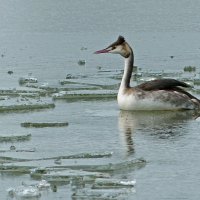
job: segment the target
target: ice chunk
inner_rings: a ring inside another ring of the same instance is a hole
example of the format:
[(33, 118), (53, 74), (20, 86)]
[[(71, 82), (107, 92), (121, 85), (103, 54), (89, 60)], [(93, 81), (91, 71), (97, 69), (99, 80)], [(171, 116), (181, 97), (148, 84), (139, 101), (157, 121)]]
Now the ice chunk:
[[(2, 150), (0, 150), (0, 152), (11, 152), (9, 151), (16, 152), (34, 152), (37, 150), (35, 148), (27, 149), (15, 149), (17, 148), (13, 145), (11, 145), (9, 149), (8, 151), (8, 149)], [(1, 160), (1, 156), (0, 158)]]
[(114, 152), (96, 152), (92, 153), (83, 153), (71, 155), (62, 156), (52, 157), (42, 158), (42, 160), (61, 159), (79, 159), (83, 158), (81, 159), (96, 158), (104, 158), (111, 157), (113, 153)]
[(135, 189), (133, 188), (109, 189), (100, 189), (102, 190), (97, 189), (93, 189), (83, 188), (85, 189), (80, 189), (78, 190), (72, 195), (72, 199), (92, 200), (93, 199), (110, 200), (118, 200), (131, 199), (126, 197), (130, 197), (135, 193)]
[(63, 127), (68, 126), (68, 122), (25, 122), (20, 124), (22, 125), (20, 126), (27, 128), (32, 128), (30, 127), (38, 128), (53, 127)]
[(33, 186), (20, 186), (16, 188), (11, 188), (7, 189), (8, 194), (13, 197), (20, 198), (24, 198), (39, 197), (41, 196), (41, 194), (38, 188)]
[(11, 97), (7, 96), (2, 96), (1, 95), (0, 100), (7, 100)]
[(22, 174), (29, 174), (30, 172), (30, 168), (32, 167), (20, 166), (5, 166), (1, 165), (0, 168), (0, 172), (3, 173), (7, 173), (11, 174), (12, 173), (14, 175), (19, 174), (17, 175)]
[(59, 159), (57, 158), (64, 159), (75, 159), (80, 158), (78, 159), (83, 158), (102, 158), (111, 157), (113, 154), (113, 152), (95, 152), (93, 153), (84, 153), (76, 154), (72, 155), (64, 156), (55, 157), (56, 160), (56, 158)]
[(38, 182), (39, 181), (34, 181), (34, 183), (31, 179), (30, 181), (22, 182), (22, 185), (27, 187), (30, 186), (38, 188), (40, 190), (45, 190), (50, 188), (50, 182), (49, 184), (46, 180), (42, 180)]
[[(44, 174), (48, 174), (49, 171), (52, 171), (52, 169), (59, 169), (59, 170), (64, 168), (76, 170), (81, 170), (91, 172), (98, 172), (109, 173), (118, 172), (122, 173), (144, 167), (146, 163), (147, 162), (143, 159), (136, 159), (123, 162), (124, 161), (116, 161), (116, 160), (112, 162), (112, 158), (108, 159), (107, 158), (91, 159), (85, 159), (87, 158), (79, 159), (70, 159), (67, 155), (66, 158), (57, 157), (45, 158), (32, 159), (26, 160), (22, 160), (18, 163), (19, 167), (22, 166), (26, 167), (26, 165), (28, 169), (32, 168), (37, 168), (37, 166), (41, 166), (44, 168)], [(43, 172), (39, 172), (35, 171), (35, 172), (31, 173), (31, 176), (41, 177), (43, 173)], [(62, 164), (58, 166), (58, 165), (54, 163), (55, 158), (56, 159), (58, 158), (62, 159)], [(8, 163), (11, 161), (7, 161), (7, 166), (12, 168), (11, 164)]]
[[(37, 87), (26, 88), (20, 87), (21, 88), (5, 89), (0, 89), (0, 100), (10, 100), (7, 102), (11, 102), (11, 100), (15, 100), (16, 101), (15, 97), (19, 97), (22, 98), (20, 97), (26, 98), (24, 97), (34, 98), (38, 99), (39, 98), (42, 96), (46, 96), (47, 95), (47, 91), (46, 91), (42, 89), (40, 89)], [(26, 87), (28, 86), (27, 84)], [(19, 98), (18, 100), (20, 100)]]
[(42, 178), (40, 177), (44, 174), (47, 174), (48, 170), (45, 168), (35, 168), (30, 171), (30, 176), (33, 178)]
[(56, 164), (61, 165), (62, 163), (61, 159), (57, 158), (59, 159), (55, 159), (54, 162)]
[(105, 172), (110, 172), (108, 173), (115, 171), (125, 171), (139, 168), (143, 167), (146, 163), (146, 161), (144, 159), (140, 158), (141, 159), (136, 159), (123, 162), (112, 163), (104, 164), (85, 165), (70, 165), (67, 167), (74, 169), (80, 169), (88, 171)]
[(35, 198), (39, 198), (41, 195), (40, 191), (43, 190), (49, 189), (50, 187), (50, 183), (49, 183), (45, 180), (40, 180), (42, 181), (32, 184), (27, 184), (23, 182), (22, 185), (15, 188), (11, 188), (7, 189), (7, 191), (10, 196), (22, 199), (26, 198), (30, 199)]
[(94, 99), (111, 98), (116, 98), (117, 94), (117, 91), (113, 91), (112, 89), (111, 91), (105, 90), (91, 91), (85, 90), (87, 91), (82, 90), (81, 92), (70, 92), (62, 91), (53, 95), (53, 99), (77, 99), (75, 100), (80, 99)]
[(194, 78), (193, 83), (194, 81), (194, 85), (198, 85), (199, 87), (200, 83), (200, 78)]
[(95, 181), (95, 182), (92, 187), (92, 188), (99, 189), (104, 189), (119, 188), (134, 187), (136, 183), (136, 181), (134, 180), (131, 181), (127, 180), (113, 179), (97, 178)]
[[(86, 78), (89, 76), (85, 75), (80, 74), (82, 75), (77, 75), (67, 74), (66, 77), (66, 79), (75, 79)], [(62, 83), (62, 81), (59, 82)], [(64, 80), (63, 79), (63, 81), (64, 81)]]
[(17, 149), (16, 152), (35, 152), (36, 150), (36, 148), (33, 148), (29, 149)]
[[(95, 87), (93, 86), (99, 86), (95, 84), (86, 83), (78, 81), (76, 82), (77, 81), (72, 81), (70, 80), (69, 82), (69, 78), (65, 77), (67, 78), (63, 80), (59, 80), (59, 83), (62, 85), (72, 86), (72, 88), (73, 88), (77, 87), (75, 88), (80, 89), (87, 86), (88, 87), (89, 85), (91, 89), (91, 86)], [(72, 76), (71, 79), (74, 78), (72, 79), (77, 79), (80, 77), (76, 76)], [(84, 78), (84, 77), (85, 76), (81, 77)]]
[(110, 175), (106, 173), (96, 172), (90, 172), (82, 170), (63, 170), (61, 171), (53, 172), (53, 171), (46, 174), (43, 174), (42, 178), (49, 181), (58, 180), (68, 180), (68, 182), (71, 178), (82, 177), (89, 177), (93, 179), (94, 181), (94, 179), (103, 177), (104, 178), (109, 178), (110, 176)]
[(33, 77), (21, 77), (19, 80), (19, 84), (22, 85), (28, 83), (37, 83), (38, 82), (37, 78)]
[(11, 99), (4, 101), (0, 101), (0, 111), (3, 112), (18, 111), (25, 110), (29, 111), (30, 110), (41, 109), (54, 108), (55, 106), (55, 104), (51, 101), (45, 101), (39, 100), (39, 101), (35, 99), (30, 99), (22, 98), (17, 100), (15, 99)]
[(136, 180), (129, 181), (123, 180), (125, 181), (120, 181), (120, 184), (127, 186), (134, 186), (136, 184)]
[(50, 188), (50, 182), (49, 184), (46, 180), (42, 180), (35, 186), (41, 190), (42, 189), (46, 189)]
[(26, 134), (28, 135), (18, 135), (4, 136), (0, 136), (0, 142), (13, 142), (18, 141), (16, 142), (20, 141), (23, 141), (30, 140), (31, 136), (31, 134)]

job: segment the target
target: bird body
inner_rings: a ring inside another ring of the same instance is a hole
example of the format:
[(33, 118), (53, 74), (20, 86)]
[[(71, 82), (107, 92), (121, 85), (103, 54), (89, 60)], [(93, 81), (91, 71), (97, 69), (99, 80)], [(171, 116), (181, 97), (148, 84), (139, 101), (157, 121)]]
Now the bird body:
[(130, 81), (133, 69), (134, 60), (134, 56), (133, 51), (129, 44), (125, 40), (122, 36), (119, 36), (118, 40), (109, 46), (105, 49), (94, 52), (97, 54), (102, 53), (108, 53), (119, 54), (124, 57), (125, 61), (124, 71), (122, 79), (118, 93), (117, 99), (120, 110), (185, 110), (200, 109), (200, 100), (181, 88), (190, 86), (185, 83), (174, 79), (158, 79), (151, 81), (146, 82), (134, 87), (130, 87)]
[(175, 90), (159, 90), (145, 91), (137, 87), (127, 89), (123, 90), (119, 90), (117, 98), (119, 107), (122, 110), (169, 110), (198, 109), (199, 107), (199, 101), (195, 99), (192, 99), (185, 94), (177, 91)]

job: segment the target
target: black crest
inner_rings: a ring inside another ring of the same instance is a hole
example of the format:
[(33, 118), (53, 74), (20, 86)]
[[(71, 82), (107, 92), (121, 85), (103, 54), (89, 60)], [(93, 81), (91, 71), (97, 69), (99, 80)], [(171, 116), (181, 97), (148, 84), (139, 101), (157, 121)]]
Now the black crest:
[(116, 42), (116, 43), (121, 44), (125, 42), (125, 40), (123, 36), (119, 36)]
[(123, 36), (119, 36), (117, 40), (118, 41), (116, 41), (107, 47), (107, 48), (119, 45), (123, 44), (125, 41), (124, 37)]

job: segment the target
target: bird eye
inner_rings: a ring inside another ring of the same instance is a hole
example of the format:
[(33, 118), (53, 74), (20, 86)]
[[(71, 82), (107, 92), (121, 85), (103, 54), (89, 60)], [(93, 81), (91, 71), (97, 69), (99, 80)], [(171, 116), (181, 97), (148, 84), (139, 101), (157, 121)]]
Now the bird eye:
[(116, 46), (114, 46), (113, 45), (112, 50), (116, 49)]

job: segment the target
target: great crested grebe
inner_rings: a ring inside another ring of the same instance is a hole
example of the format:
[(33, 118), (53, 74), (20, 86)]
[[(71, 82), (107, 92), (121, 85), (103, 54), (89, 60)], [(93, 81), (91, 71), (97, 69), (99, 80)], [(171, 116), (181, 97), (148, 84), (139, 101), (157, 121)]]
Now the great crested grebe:
[(119, 36), (116, 42), (113, 43), (106, 48), (95, 52), (95, 54), (108, 53), (119, 54), (124, 57), (125, 61), (124, 71), (122, 79), (118, 93), (117, 99), (120, 110), (185, 110), (200, 109), (200, 100), (189, 93), (180, 87), (190, 87), (189, 85), (183, 82), (173, 79), (158, 79), (146, 82), (141, 84), (134, 87), (130, 87), (130, 81), (133, 69), (134, 57), (133, 51), (129, 44), (125, 40), (123, 36)]

